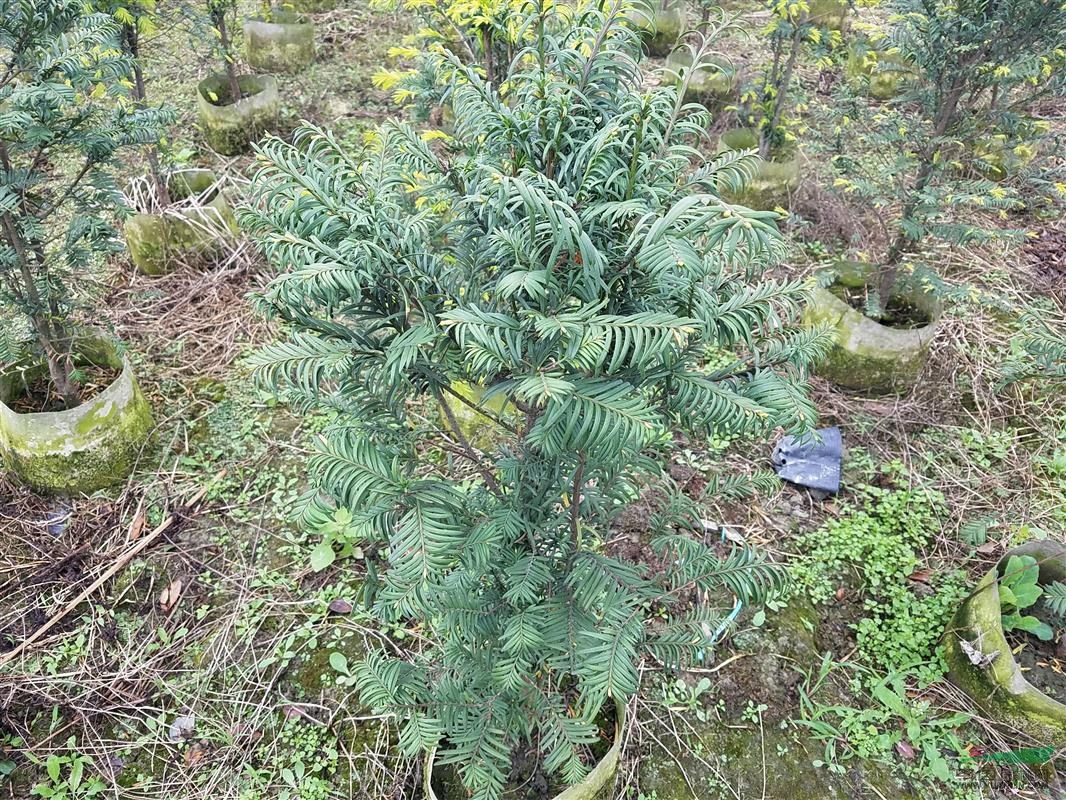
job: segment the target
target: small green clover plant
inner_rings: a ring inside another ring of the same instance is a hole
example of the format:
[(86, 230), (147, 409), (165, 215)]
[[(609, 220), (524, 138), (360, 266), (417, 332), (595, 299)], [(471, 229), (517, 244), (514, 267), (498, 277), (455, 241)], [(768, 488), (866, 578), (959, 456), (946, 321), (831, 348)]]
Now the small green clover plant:
[(1034, 605), (1043, 593), (1043, 589), (1038, 583), (1039, 571), (1036, 559), (1030, 556), (1016, 556), (1009, 557), (1004, 574), (999, 581), (999, 592), (1002, 614), (1002, 624), (1005, 631), (1021, 630), (1032, 634), (1042, 641), (1050, 641), (1054, 635), (1053, 629), (1046, 623), (1034, 616), (1020, 613)]

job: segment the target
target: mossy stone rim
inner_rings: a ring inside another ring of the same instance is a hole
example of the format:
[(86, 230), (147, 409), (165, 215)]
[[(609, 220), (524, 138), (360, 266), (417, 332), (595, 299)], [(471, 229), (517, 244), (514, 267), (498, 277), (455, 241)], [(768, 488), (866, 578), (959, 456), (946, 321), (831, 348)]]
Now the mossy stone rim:
[(847, 18), (850, 6), (847, 0), (809, 0), (809, 19), (813, 22), (833, 30), (842, 31), (847, 27)]
[(253, 68), (270, 72), (294, 73), (303, 69), (313, 61), (315, 56), (314, 26), (306, 15), (292, 10), (274, 8), (268, 17), (253, 16), (246, 19), (243, 26), (248, 62)]
[[(788, 209), (792, 197), (799, 188), (802, 181), (801, 162), (803, 157), (799, 147), (792, 146), (785, 152), (767, 159), (760, 159), (753, 178), (738, 192), (725, 185), (720, 186), (721, 195), (728, 201), (758, 210), (773, 210), (779, 207)], [(742, 127), (724, 131), (719, 138), (718, 151), (757, 149), (759, 144), (758, 132), (754, 128)]]
[(685, 31), (685, 4), (671, 0), (664, 9), (659, 2), (652, 0), (653, 6), (648, 14), (645, 9), (632, 9), (626, 13), (625, 17), (640, 34), (647, 52), (652, 56), (665, 57), (674, 49), (680, 36)]
[(244, 151), (262, 133), (276, 125), (280, 104), (276, 77), (266, 74), (240, 76), (238, 80), (243, 96), (238, 102), (220, 106), (211, 101), (210, 95), (223, 96), (227, 93), (228, 80), (225, 73), (216, 73), (200, 81), (197, 87), (197, 101), (200, 123), (205, 140), (216, 151), (225, 155), (236, 155)]
[[(1066, 574), (1066, 545), (1041, 542), (1027, 545), (1008, 551), (999, 565), (987, 572), (971, 595), (962, 603), (949, 624), (944, 636), (944, 650), (951, 680), (975, 702), (990, 718), (1026, 734), (1038, 745), (1060, 748), (1066, 746), (1066, 705), (1040, 691), (1026, 680), (1012, 653), (1002, 627), (998, 583), (999, 571), (1011, 555), (1032, 555), (1055, 561), (1050, 567), (1041, 567), (1041, 583), (1045, 582), (1052, 574)], [(972, 649), (992, 658), (987, 666), (975, 665), (961, 643), (966, 642)], [(1041, 550), (1050, 546), (1054, 551)]]
[[(876, 395), (908, 392), (915, 385), (928, 357), (929, 348), (938, 328), (941, 312), (940, 304), (933, 295), (925, 291), (913, 280), (901, 282), (894, 295), (908, 301), (928, 315), (930, 322), (925, 326), (909, 329), (893, 328), (868, 317), (825, 288), (815, 288), (804, 311), (804, 323), (810, 327), (825, 324), (833, 331), (835, 339), (825, 360), (816, 367), (816, 372), (843, 387)], [(874, 276), (876, 265), (860, 262), (839, 262), (833, 269), (837, 276), (836, 283), (853, 287), (867, 285)]]
[[(162, 213), (136, 213), (126, 219), (123, 228), (132, 263), (141, 273), (151, 276), (164, 275), (183, 259), (201, 256), (215, 249), (226, 234), (235, 235), (238, 229), (236, 219), (228, 201), (221, 191), (217, 191), (209, 198), (202, 198), (202, 204), (187, 208), (170, 209)], [(180, 201), (205, 193), (218, 182), (214, 171), (203, 169), (193, 169), (172, 173), (168, 178), (168, 189), (173, 200)]]
[[(712, 61), (700, 67), (690, 79), (685, 98), (686, 102), (708, 102), (713, 103), (726, 100), (735, 94), (739, 84), (739, 77), (735, 69), (728, 62)], [(665, 65), (667, 69), (663, 74), (663, 83), (667, 85), (680, 85), (679, 72), (690, 69), (692, 62), (692, 53), (685, 48), (674, 49), (667, 57)]]
[(248, 74), (239, 76), (238, 81), (242, 94), (241, 99), (235, 103), (220, 105), (211, 100), (211, 95), (220, 96), (227, 92), (228, 79), (225, 73), (214, 73), (198, 82), (197, 93), (201, 108), (205, 106), (217, 116), (227, 116), (233, 119), (238, 119), (249, 116), (277, 101), (277, 80), (272, 74)]
[[(595, 800), (613, 781), (618, 769), (620, 759), (627, 712), (625, 704), (618, 702), (616, 706), (615, 734), (611, 748), (596, 764), (584, 779), (553, 796), (552, 800)], [(426, 800), (439, 800), (432, 786), (432, 780), (436, 749), (434, 748), (426, 757), (423, 773), (423, 789)]]
[[(89, 493), (121, 482), (129, 475), (154, 426), (149, 406), (135, 379), (129, 360), (119, 354), (117, 346), (99, 335), (83, 337), (84, 347), (80, 349), (83, 360), (106, 366), (121, 364), (121, 373), (108, 387), (75, 408), (56, 412), (17, 413), (5, 403), (11, 400), (12, 384), (5, 385), (5, 398), (0, 403), (0, 455), (7, 469), (25, 483), (43, 492), (63, 494)], [(29, 366), (28, 372), (41, 367)]]

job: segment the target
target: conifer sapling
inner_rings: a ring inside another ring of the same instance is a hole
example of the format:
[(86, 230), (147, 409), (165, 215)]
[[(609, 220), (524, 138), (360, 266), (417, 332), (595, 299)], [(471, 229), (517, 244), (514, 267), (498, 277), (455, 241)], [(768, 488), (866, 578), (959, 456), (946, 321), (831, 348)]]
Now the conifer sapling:
[[(365, 556), (365, 603), (384, 622), (417, 626), (427, 648), (404, 658), (374, 651), (354, 669), (363, 701), (402, 720), (399, 745), (407, 753), (436, 750), (438, 762), (453, 763), (476, 798), (499, 798), (517, 750), (536, 749), (546, 772), (569, 784), (586, 775), (601, 713), (634, 696), (645, 657), (676, 667), (708, 649), (734, 602), (756, 603), (782, 588), (783, 572), (752, 548), (722, 549), (706, 538), (701, 501), (675, 490), (665, 470), (675, 433), (758, 435), (778, 427), (805, 431), (816, 418), (805, 391), (805, 365), (825, 352), (826, 335), (794, 327), (806, 285), (765, 275), (785, 250), (773, 214), (727, 204), (715, 193), (720, 185), (742, 183), (757, 165), (754, 154), (729, 152), (706, 164), (697, 149), (709, 122), (705, 108), (683, 103), (685, 86), (642, 89), (639, 39), (624, 22), (626, 5), (529, 5), (516, 22), (523, 45), (491, 84), (482, 72), (444, 51), (424, 55), (456, 117), (453, 135), (387, 122), (361, 151), (348, 148), (327, 131), (304, 126), (291, 144), (273, 138), (262, 146), (244, 223), (281, 271), (260, 298), (261, 309), (284, 322), (292, 334), (253, 359), (259, 376), (301, 408), (326, 410), (334, 417), (309, 465), (317, 488), (306, 500), (305, 517), (358, 544)], [(658, 568), (625, 559), (608, 542), (616, 515), (651, 489), (661, 502), (648, 531)], [(761, 474), (712, 478), (707, 494), (737, 497), (774, 479)], [(457, 407), (474, 411), (490, 435), (473, 439), (456, 417)], [(712, 47), (706, 41), (695, 50), (697, 67)]]

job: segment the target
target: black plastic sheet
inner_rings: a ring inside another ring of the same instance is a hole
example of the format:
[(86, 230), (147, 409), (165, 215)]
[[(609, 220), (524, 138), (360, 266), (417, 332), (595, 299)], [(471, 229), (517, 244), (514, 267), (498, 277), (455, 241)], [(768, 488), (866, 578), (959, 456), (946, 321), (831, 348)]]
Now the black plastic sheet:
[(773, 466), (779, 477), (791, 483), (818, 491), (835, 494), (839, 491), (842, 450), (842, 435), (838, 426), (819, 430), (800, 438), (789, 435), (782, 437), (775, 448), (772, 458)]

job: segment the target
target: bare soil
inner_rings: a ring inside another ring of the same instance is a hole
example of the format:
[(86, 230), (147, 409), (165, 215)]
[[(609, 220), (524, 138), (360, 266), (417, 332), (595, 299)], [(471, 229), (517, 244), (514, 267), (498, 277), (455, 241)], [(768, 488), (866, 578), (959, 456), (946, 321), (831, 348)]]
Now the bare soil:
[(1013, 648), (1021, 647), (1015, 655), (1015, 659), (1021, 668), (1027, 681), (1044, 693), (1061, 702), (1066, 702), (1066, 653), (1054, 641), (1044, 642), (1032, 636), (1025, 635), (1016, 637), (1009, 637), (1009, 642)]
[[(923, 327), (929, 324), (931, 320), (928, 315), (914, 305), (894, 295), (886, 303), (881, 316), (877, 321), (882, 325), (898, 329), (914, 329)], [(864, 312), (868, 292), (866, 289), (853, 289), (835, 284), (830, 291), (857, 311)]]
[[(67, 410), (61, 397), (56, 391), (52, 382), (47, 376), (28, 382), (25, 392), (9, 404), (13, 411), (21, 414), (45, 412), (54, 412)], [(81, 403), (87, 402), (111, 385), (121, 375), (121, 369), (94, 366), (78, 368)]]

